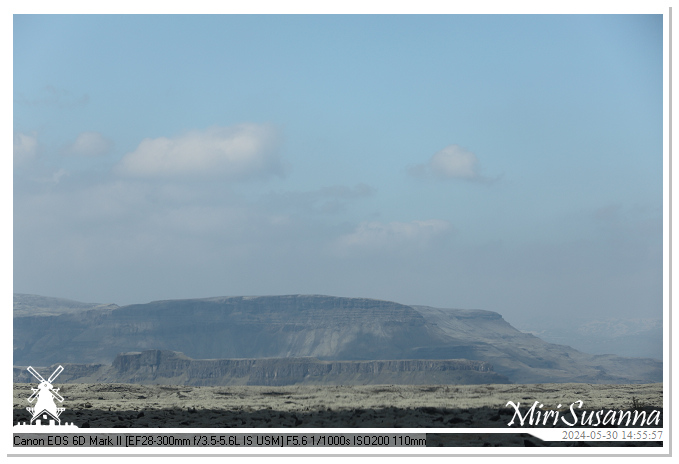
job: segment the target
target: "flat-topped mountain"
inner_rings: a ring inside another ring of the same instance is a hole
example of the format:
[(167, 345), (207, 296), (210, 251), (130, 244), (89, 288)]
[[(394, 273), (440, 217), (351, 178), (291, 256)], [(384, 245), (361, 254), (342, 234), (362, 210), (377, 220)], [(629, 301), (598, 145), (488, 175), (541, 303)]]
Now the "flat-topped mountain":
[(281, 358), (313, 357), (321, 361), (357, 361), (421, 359), (434, 360), (463, 359), (490, 363), (496, 372), (517, 383), (563, 382), (614, 383), (662, 382), (662, 363), (653, 359), (626, 358), (610, 355), (589, 355), (563, 345), (549, 344), (532, 335), (517, 331), (497, 313), (480, 310), (441, 309), (363, 298), (347, 298), (313, 295), (288, 295), (284, 296), (232, 297), (161, 301), (120, 307), (104, 306), (72, 313), (29, 315), (25, 312), (14, 317), (14, 365), (48, 365), (56, 363), (94, 363), (109, 364), (121, 352), (159, 350), (180, 351), (192, 359)]
[(13, 312), (13, 317), (25, 316), (48, 315), (55, 315), (87, 311), (93, 309), (114, 309), (119, 307), (113, 304), (108, 305), (104, 305), (96, 303), (84, 303), (68, 299), (41, 296), (28, 294), (14, 293)]

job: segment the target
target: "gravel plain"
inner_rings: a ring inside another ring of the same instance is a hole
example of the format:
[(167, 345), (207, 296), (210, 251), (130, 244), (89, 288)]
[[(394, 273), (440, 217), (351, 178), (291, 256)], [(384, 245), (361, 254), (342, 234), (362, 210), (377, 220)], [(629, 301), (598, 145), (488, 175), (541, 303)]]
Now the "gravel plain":
[[(523, 413), (537, 400), (543, 405), (542, 410), (567, 410), (571, 404), (579, 400), (583, 402), (581, 410), (646, 410), (663, 410), (663, 384), (616, 385), (566, 384), (429, 385), (425, 386), (390, 385), (366, 386), (224, 386), (201, 387), (162, 385), (111, 384), (55, 384), (65, 401), (58, 406), (66, 408), (61, 417), (62, 422), (73, 422), (81, 428), (230, 428), (279, 428), (488, 428), (506, 429), (516, 411), (507, 402), (519, 403)], [(517, 434), (428, 434), (427, 446), (658, 446), (659, 442), (622, 443), (580, 442), (546, 443), (521, 432), (516, 419)], [(30, 415), (25, 409), (33, 384), (14, 384), (14, 423), (30, 420)]]

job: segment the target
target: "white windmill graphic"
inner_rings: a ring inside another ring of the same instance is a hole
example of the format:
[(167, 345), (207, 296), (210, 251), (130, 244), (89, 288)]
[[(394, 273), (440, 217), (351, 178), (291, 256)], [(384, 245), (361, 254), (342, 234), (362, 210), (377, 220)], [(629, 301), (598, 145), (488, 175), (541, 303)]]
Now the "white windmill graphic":
[(50, 420), (51, 425), (55, 424), (60, 425), (59, 415), (66, 409), (57, 407), (55, 399), (62, 403), (64, 400), (58, 392), (59, 388), (54, 389), (52, 383), (56, 378), (64, 369), (60, 364), (47, 381), (31, 366), (26, 369), (40, 382), (37, 388), (31, 388), (34, 392), (28, 399), (29, 404), (37, 397), (37, 401), (34, 407), (29, 407), (25, 408), (32, 414), (31, 424), (41, 425), (41, 418)]

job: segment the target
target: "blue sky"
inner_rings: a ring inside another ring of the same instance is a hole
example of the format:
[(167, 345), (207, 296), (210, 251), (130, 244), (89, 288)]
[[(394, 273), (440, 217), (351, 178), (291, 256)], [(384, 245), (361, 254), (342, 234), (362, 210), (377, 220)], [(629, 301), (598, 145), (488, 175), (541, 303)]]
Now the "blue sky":
[(663, 20), (661, 15), (183, 16), (14, 16), (13, 74), (14, 192), (14, 291), (96, 302), (125, 304), (172, 298), (307, 293), (387, 299), (404, 303), (497, 311), (516, 326), (557, 324), (570, 318), (662, 317), (663, 121)]

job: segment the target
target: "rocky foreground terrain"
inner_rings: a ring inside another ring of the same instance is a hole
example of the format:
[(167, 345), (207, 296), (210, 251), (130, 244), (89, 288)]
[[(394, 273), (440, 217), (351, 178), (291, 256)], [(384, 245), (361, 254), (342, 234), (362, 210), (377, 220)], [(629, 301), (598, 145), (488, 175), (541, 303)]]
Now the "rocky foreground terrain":
[[(260, 387), (249, 386), (197, 387), (169, 385), (91, 384), (60, 384), (66, 410), (62, 415), (62, 421), (73, 422), (81, 428), (220, 428), (224, 429), (255, 428), (422, 428), (481, 428), (507, 429), (515, 411), (506, 402), (511, 401), (527, 406), (538, 400), (548, 408), (554, 409), (558, 404), (569, 405), (578, 400), (583, 400), (583, 410), (612, 409), (662, 410), (662, 384), (627, 385), (547, 384), (525, 385), (445, 385), (411, 386), (388, 385), (372, 386), (306, 386)], [(521, 431), (517, 421), (514, 425), (517, 434), (428, 434), (427, 446), (659, 446), (658, 442), (625, 443), (621, 442), (544, 442)], [(30, 418), (25, 408), (32, 384), (14, 384), (14, 424)]]

